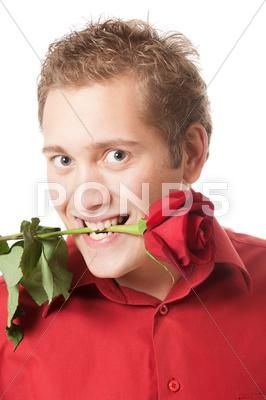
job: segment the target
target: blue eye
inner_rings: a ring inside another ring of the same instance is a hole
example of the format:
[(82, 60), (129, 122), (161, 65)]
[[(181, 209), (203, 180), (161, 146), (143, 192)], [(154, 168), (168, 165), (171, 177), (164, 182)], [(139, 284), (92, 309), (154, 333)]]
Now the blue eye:
[[(66, 166), (66, 167), (69, 166), (68, 161), (71, 159), (68, 156), (64, 155), (57, 155), (55, 156), (50, 159), (54, 164), (55, 166), (60, 168)], [(65, 162), (67, 163), (65, 164), (61, 164), (60, 161), (59, 162), (60, 164), (58, 165), (56, 165), (55, 160), (58, 158), (64, 160), (68, 160)]]
[[(121, 161), (123, 161), (123, 154), (127, 154), (127, 152), (123, 150), (117, 149), (116, 150), (112, 150), (107, 153), (108, 156), (110, 153), (114, 153), (115, 155), (115, 160), (119, 162), (118, 163)], [(121, 155), (122, 153), (122, 157)]]

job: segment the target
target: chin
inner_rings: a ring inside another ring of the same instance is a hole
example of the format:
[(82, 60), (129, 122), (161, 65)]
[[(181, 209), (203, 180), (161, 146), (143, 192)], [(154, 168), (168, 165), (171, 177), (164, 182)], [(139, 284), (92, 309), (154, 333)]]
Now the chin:
[(126, 268), (122, 265), (116, 265), (115, 270), (113, 263), (109, 266), (105, 261), (104, 264), (104, 269), (103, 267), (98, 260), (95, 262), (90, 258), (92, 257), (88, 257), (88, 261), (85, 257), (85, 261), (86, 263), (88, 268), (93, 275), (99, 278), (108, 278), (117, 279), (123, 277), (135, 268), (129, 269), (131, 268)]

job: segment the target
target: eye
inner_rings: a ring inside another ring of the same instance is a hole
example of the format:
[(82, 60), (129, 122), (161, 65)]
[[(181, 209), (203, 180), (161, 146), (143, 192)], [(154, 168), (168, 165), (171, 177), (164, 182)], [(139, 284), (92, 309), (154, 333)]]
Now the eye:
[[(50, 158), (50, 160), (56, 167), (60, 168), (65, 166), (68, 167), (69, 165), (69, 160), (71, 160), (70, 157), (69, 157), (65, 155), (57, 155)], [(57, 165), (56, 162), (59, 158), (59, 162)], [(61, 164), (61, 160), (63, 160), (63, 164)]]
[(112, 158), (119, 162), (122, 161), (123, 161), (123, 155), (127, 155), (127, 152), (123, 150), (117, 149), (113, 150), (112, 150), (108, 152), (106, 157), (113, 153), (114, 154), (114, 158)]

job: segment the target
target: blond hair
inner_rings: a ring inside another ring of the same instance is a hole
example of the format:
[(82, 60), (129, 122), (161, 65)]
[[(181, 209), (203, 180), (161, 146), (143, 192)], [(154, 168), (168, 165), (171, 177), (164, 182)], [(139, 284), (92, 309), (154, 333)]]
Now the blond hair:
[(87, 23), (84, 29), (70, 33), (50, 44), (42, 65), (38, 85), (38, 117), (41, 130), (42, 128), (44, 107), (49, 89), (64, 87), (78, 87), (119, 77), (124, 74), (133, 73), (139, 86), (141, 95), (140, 118), (145, 122), (159, 129), (168, 144), (171, 167), (178, 168), (182, 159), (182, 147), (186, 131), (189, 125), (194, 122), (200, 122), (206, 130), (209, 144), (212, 131), (212, 124), (207, 93), (207, 86), (199, 73), (199, 69), (196, 64), (199, 57), (197, 50), (193, 47), (189, 39), (179, 32), (172, 32), (160, 34), (151, 24), (138, 19), (124, 20), (117, 18), (111, 18), (104, 21), (91, 22)]

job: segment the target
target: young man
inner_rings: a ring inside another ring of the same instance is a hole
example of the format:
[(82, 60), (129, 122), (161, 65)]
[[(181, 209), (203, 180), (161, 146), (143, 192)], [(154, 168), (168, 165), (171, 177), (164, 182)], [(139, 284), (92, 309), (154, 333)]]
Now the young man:
[[(265, 240), (223, 229), (214, 217), (215, 259), (206, 267), (195, 264), (186, 269), (186, 279), (172, 263), (164, 263), (166, 269), (146, 255), (143, 237), (123, 234), (103, 236), (76, 235), (68, 237), (69, 266), (74, 275), (71, 296), (65, 304), (61, 298), (39, 309), (25, 292), (21, 293), (25, 309), (30, 310), (22, 321), (25, 333), (23, 341), (15, 354), (3, 334), (6, 315), (1, 316), (1, 350), (2, 362), (0, 380), (0, 399), (73, 399), (114, 400), (193, 399), (216, 400), (265, 398), (266, 388), (266, 347), (263, 340), (266, 332), (265, 315)], [(39, 119), (44, 138), (44, 153), (47, 158), (47, 182), (59, 184), (65, 191), (65, 198), (56, 208), (67, 229), (98, 223), (100, 228), (119, 223), (121, 214), (128, 214), (127, 224), (137, 223), (146, 213), (150, 205), (162, 197), (163, 185), (182, 183), (189, 186), (198, 179), (208, 155), (212, 127), (206, 87), (192, 59), (197, 57), (197, 52), (182, 34), (161, 35), (148, 24), (138, 20), (111, 19), (103, 22), (91, 23), (82, 31), (74, 32), (51, 45), (42, 68), (38, 89)], [(1, 310), (6, 299), (6, 289), (1, 284)], [(146, 186), (149, 196), (143, 195)], [(121, 211), (121, 202), (127, 206)], [(58, 197), (51, 189), (51, 196)]]

